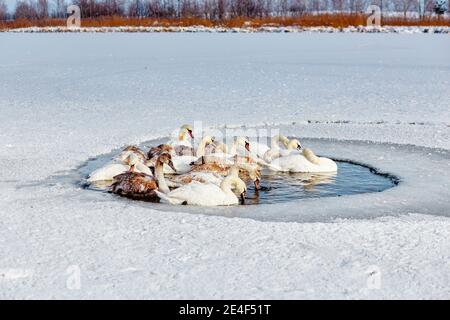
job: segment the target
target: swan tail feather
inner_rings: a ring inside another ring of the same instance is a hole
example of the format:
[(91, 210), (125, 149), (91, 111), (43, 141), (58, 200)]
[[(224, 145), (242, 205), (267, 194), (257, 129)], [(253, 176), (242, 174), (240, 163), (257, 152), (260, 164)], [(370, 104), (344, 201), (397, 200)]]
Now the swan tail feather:
[(180, 205), (178, 204), (183, 204), (184, 200), (174, 198), (170, 197), (169, 197), (165, 194), (159, 191), (155, 190), (155, 192), (160, 199), (163, 203), (175, 204)]

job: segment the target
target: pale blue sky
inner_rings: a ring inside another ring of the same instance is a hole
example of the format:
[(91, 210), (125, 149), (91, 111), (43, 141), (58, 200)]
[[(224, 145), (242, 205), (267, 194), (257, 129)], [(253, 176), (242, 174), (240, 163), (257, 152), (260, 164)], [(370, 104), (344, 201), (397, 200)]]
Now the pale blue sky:
[[(19, 1), (17, 0), (4, 0), (7, 5), (10, 12), (15, 9), (16, 3)], [(50, 7), (52, 7), (54, 3), (54, 0), (48, 0)]]
[(5, 2), (7, 5), (9, 10), (11, 10), (15, 8), (15, 3), (16, 5), (17, 0), (5, 0)]

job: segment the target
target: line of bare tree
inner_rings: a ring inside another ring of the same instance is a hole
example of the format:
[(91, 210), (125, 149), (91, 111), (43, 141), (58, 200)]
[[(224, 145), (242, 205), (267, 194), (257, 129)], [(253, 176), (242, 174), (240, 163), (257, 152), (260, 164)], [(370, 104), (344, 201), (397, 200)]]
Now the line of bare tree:
[[(289, 17), (301, 15), (305, 13), (327, 12), (338, 12), (355, 13), (362, 12), (371, 4), (379, 5), (384, 12), (401, 12), (406, 16), (408, 11), (418, 11), (418, 0), (50, 0), (23, 0), (18, 0), (14, 9), (9, 11), (4, 0), (0, 0), (0, 20), (24, 18), (28, 19), (61, 18), (66, 17), (66, 9), (68, 4), (77, 4), (81, 9), (82, 18), (92, 18), (106, 16), (165, 18), (201, 18), (213, 20), (221, 20), (226, 18), (243, 17), (253, 18), (260, 17)], [(425, 0), (425, 10), (429, 12), (433, 11), (435, 0)]]

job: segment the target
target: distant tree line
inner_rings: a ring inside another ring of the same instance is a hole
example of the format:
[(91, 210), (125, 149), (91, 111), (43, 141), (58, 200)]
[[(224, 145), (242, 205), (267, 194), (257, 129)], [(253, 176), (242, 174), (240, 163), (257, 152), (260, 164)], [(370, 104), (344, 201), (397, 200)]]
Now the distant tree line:
[[(239, 17), (255, 18), (274, 17), (295, 17), (306, 13), (331, 12), (359, 13), (364, 12), (368, 5), (373, 4), (380, 6), (383, 12), (401, 12), (406, 16), (408, 11), (418, 11), (418, 0), (71, 0), (43, 0), (18, 0), (15, 7), (8, 11), (4, 0), (0, 0), (0, 20), (25, 18), (30, 19), (63, 18), (67, 16), (66, 9), (68, 4), (75, 4), (80, 7), (82, 18), (94, 18), (110, 16), (159, 18), (198, 18), (216, 20)], [(442, 14), (448, 9), (448, 5), (443, 11), (440, 5), (438, 11), (436, 8), (436, 2), (441, 0), (425, 0), (425, 11)]]

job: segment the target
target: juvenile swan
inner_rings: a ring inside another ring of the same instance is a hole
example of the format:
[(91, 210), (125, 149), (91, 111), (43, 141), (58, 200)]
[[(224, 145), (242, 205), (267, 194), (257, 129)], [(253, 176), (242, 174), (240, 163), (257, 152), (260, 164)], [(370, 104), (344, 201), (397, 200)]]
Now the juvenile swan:
[(156, 178), (142, 173), (134, 172), (134, 166), (131, 167), (129, 171), (118, 175), (114, 177), (114, 182), (112, 185), (112, 192), (119, 195), (132, 198), (152, 200), (158, 198), (155, 192), (157, 189), (164, 193), (169, 193), (170, 191), (164, 177), (163, 169), (163, 165), (166, 164), (173, 168), (171, 156), (167, 153), (163, 153), (158, 158), (156, 163), (155, 174)]

